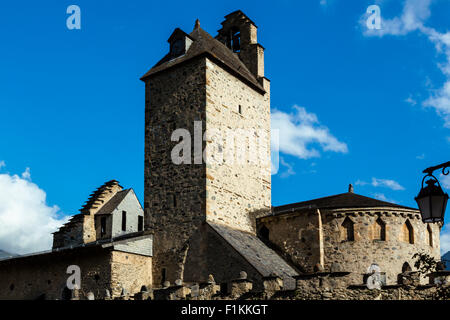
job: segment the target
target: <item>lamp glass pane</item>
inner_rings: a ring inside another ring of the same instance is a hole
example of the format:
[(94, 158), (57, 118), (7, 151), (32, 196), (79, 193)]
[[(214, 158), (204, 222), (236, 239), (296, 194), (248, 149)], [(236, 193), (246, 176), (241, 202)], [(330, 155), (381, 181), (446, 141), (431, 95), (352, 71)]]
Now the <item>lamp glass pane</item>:
[(423, 221), (427, 221), (431, 218), (430, 205), (430, 197), (423, 197), (421, 198), (417, 198), (417, 202), (419, 207), (420, 213), (421, 211)]
[(444, 195), (440, 195), (438, 196), (433, 196), (431, 197), (432, 211), (431, 213), (433, 218), (436, 219), (442, 219), (443, 211), (443, 207), (445, 200), (445, 199)]

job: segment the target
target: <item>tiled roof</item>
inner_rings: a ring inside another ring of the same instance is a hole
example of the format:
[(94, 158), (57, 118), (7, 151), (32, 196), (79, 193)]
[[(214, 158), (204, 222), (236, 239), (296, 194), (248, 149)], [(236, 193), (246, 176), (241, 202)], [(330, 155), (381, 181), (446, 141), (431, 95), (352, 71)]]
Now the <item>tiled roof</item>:
[(206, 54), (216, 62), (221, 64), (230, 71), (256, 89), (264, 93), (265, 91), (261, 85), (236, 54), (232, 52), (229, 48), (219, 41), (215, 39), (208, 33), (200, 27), (196, 27), (189, 35), (194, 40), (185, 55), (172, 59), (170, 52), (162, 59), (141, 78), (143, 80), (157, 73), (195, 58)]
[(293, 277), (298, 275), (298, 272), (292, 267), (275, 252), (264, 244), (257, 236), (221, 225), (208, 222), (209, 225), (225, 240), (260, 273), (264, 277), (273, 276), (274, 274), (282, 278), (284, 282), (284, 289), (290, 290), (295, 288), (295, 281)]
[(351, 192), (320, 198), (302, 202), (296, 203), (275, 207), (273, 209), (274, 214), (280, 214), (290, 210), (301, 209), (301, 208), (308, 209), (314, 208), (323, 209), (356, 208), (387, 207), (385, 208), (399, 208), (413, 210), (417, 210), (417, 209), (408, 207), (371, 198), (353, 193)]

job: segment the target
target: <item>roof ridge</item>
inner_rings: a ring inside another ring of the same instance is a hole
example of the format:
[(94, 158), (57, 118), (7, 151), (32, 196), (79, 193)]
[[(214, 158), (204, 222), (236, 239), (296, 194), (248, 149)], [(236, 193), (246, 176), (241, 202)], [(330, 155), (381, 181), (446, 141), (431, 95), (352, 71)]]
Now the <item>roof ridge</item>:
[[(279, 211), (290, 209), (298, 208), (302, 206), (308, 206), (314, 205), (318, 208), (347, 208), (352, 207), (356, 208), (371, 207), (375, 207), (379, 206), (386, 207), (400, 208), (412, 210), (418, 210), (415, 208), (409, 207), (398, 204), (385, 201), (358, 194), (351, 192), (344, 193), (328, 196), (313, 199), (279, 206), (273, 207), (274, 212)], [(327, 203), (327, 200), (331, 202)]]
[(195, 39), (185, 54), (174, 59), (169, 52), (148, 71), (140, 79), (144, 81), (149, 77), (154, 75), (160, 72), (182, 64), (193, 59), (206, 55), (221, 66), (225, 68), (228, 72), (237, 77), (242, 81), (250, 86), (257, 91), (263, 94), (266, 92), (261, 84), (254, 75), (237, 55), (224, 44), (212, 36), (206, 31), (199, 26), (188, 35)]

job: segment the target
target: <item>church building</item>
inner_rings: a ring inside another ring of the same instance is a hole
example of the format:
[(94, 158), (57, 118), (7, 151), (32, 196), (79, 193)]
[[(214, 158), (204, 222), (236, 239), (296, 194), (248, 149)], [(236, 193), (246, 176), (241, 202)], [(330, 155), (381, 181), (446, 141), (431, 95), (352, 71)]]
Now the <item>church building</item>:
[[(0, 260), (0, 299), (69, 299), (74, 295), (67, 286), (67, 266), (76, 265), (81, 268), (81, 292), (103, 299), (135, 294), (145, 289), (157, 289), (175, 284), (189, 286), (214, 281), (227, 291), (227, 283), (243, 275), (252, 282), (254, 291), (264, 290), (264, 279), (277, 278), (282, 280), (282, 290), (295, 290), (297, 277), (323, 272), (348, 273), (348, 285), (364, 283), (368, 268), (377, 264), (383, 273), (383, 284), (389, 285), (398, 283), (398, 275), (414, 269), (413, 254), (423, 252), (440, 260), (439, 225), (422, 223), (419, 210), (366, 197), (355, 193), (352, 186), (342, 194), (272, 208), (271, 195), (271, 162), (270, 81), (264, 73), (264, 47), (258, 42), (258, 26), (240, 10), (226, 15), (215, 37), (203, 30), (198, 19), (190, 33), (176, 28), (168, 39), (167, 52), (141, 79), (145, 85), (145, 160), (143, 209), (132, 188), (125, 190), (113, 179), (96, 190), (77, 214), (54, 234), (53, 248), (48, 252)], [(257, 160), (242, 156), (258, 153)], [(234, 133), (231, 139), (225, 133)], [(173, 161), (181, 157), (184, 161)]]

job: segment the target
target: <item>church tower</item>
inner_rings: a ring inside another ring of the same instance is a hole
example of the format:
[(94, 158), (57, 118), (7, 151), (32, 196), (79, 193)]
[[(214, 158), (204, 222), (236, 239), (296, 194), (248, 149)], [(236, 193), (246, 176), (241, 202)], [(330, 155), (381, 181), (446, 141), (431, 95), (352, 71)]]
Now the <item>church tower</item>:
[[(146, 229), (154, 231), (154, 281), (156, 285), (167, 280), (172, 282), (178, 279), (197, 281), (196, 277), (204, 278), (210, 272), (205, 254), (205, 225), (214, 225), (256, 235), (255, 218), (271, 209), (270, 134), (270, 82), (264, 75), (264, 49), (257, 41), (257, 27), (243, 12), (237, 11), (226, 16), (216, 39), (201, 28), (198, 19), (192, 32), (188, 34), (177, 28), (169, 38), (169, 52), (140, 79), (145, 82), (145, 197), (144, 204)], [(187, 276), (186, 266), (204, 270), (197, 274), (193, 271)]]

